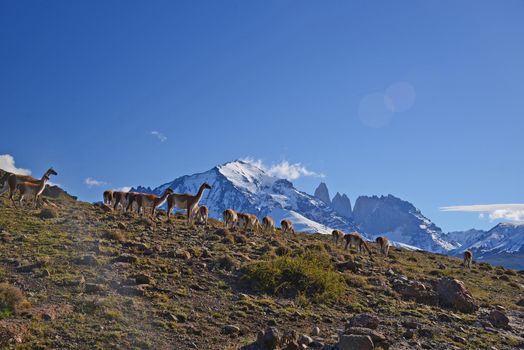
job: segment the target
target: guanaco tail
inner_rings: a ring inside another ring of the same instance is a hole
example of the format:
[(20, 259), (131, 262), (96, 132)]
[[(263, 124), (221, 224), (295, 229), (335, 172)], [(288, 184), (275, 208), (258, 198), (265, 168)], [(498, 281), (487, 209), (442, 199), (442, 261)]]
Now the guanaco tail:
[(332, 235), (333, 241), (335, 245), (338, 245), (339, 241), (342, 243), (344, 237), (344, 233), (340, 230), (336, 229), (332, 231)]
[(262, 221), (262, 228), (264, 232), (265, 233), (269, 232), (270, 233), (275, 234), (276, 230), (275, 226), (275, 222), (273, 218), (269, 216), (265, 216)]
[(383, 236), (378, 236), (375, 241), (379, 245), (379, 249), (382, 254), (387, 257), (389, 253), (390, 246), (390, 242), (387, 238)]
[(471, 267), (473, 257), (473, 253), (470, 250), (466, 250), (464, 253), (463, 262), (463, 266), (470, 269)]
[(203, 224), (207, 226), (208, 224), (208, 222), (209, 210), (207, 206), (204, 205), (199, 207), (198, 208), (196, 211), (196, 222), (199, 223)]
[(293, 234), (295, 234), (295, 232), (293, 224), (290, 220), (286, 219), (285, 219), (281, 221), (281, 230), (282, 234), (289, 232)]
[(171, 219), (170, 218), (170, 214), (173, 208), (183, 209), (187, 210), (187, 223), (191, 224), (194, 214), (195, 209), (202, 197), (205, 189), (211, 189), (210, 185), (204, 182), (200, 187), (196, 195), (172, 193), (167, 198), (167, 220)]
[(114, 192), (111, 190), (107, 190), (103, 192), (103, 199), (105, 205), (111, 206), (113, 201)]
[(238, 223), (238, 216), (236, 212), (234, 210), (230, 209), (226, 209), (223, 213), (223, 217), (224, 225), (226, 229), (230, 228), (234, 228)]
[(345, 235), (344, 238), (346, 242), (345, 247), (346, 251), (349, 247), (354, 246), (359, 249), (357, 250), (362, 253), (362, 248), (364, 248), (368, 253), (370, 255), (372, 254), (371, 251), (368, 246), (364, 239), (360, 234), (356, 232), (352, 232), (352, 233)]

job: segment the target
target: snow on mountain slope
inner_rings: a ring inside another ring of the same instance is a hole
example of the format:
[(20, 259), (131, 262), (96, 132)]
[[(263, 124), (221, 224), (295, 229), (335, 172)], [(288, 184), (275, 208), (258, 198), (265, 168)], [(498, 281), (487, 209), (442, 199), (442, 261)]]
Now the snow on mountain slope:
[(333, 228), (349, 231), (354, 229), (353, 223), (349, 220), (340, 216), (330, 207), (315, 197), (296, 189), (290, 181), (272, 176), (252, 163), (239, 160), (217, 166), (206, 172), (181, 177), (153, 189), (138, 186), (135, 190), (141, 192), (160, 194), (168, 187), (179, 193), (196, 193), (199, 187), (203, 182), (207, 182), (212, 186), (211, 190), (205, 192), (201, 202), (209, 207), (211, 217), (221, 218), (224, 210), (230, 208), (240, 212), (255, 213), (261, 218), (266, 215), (272, 215), (277, 223), (284, 218), (290, 218), (297, 226), (297, 231), (330, 233)]
[(524, 223), (517, 223), (505, 222), (497, 225), (479, 237), (469, 245), (465, 245), (460, 248), (461, 252), (467, 249), (474, 251), (475, 255), (480, 258), (503, 252), (506, 253), (511, 253), (524, 252)]

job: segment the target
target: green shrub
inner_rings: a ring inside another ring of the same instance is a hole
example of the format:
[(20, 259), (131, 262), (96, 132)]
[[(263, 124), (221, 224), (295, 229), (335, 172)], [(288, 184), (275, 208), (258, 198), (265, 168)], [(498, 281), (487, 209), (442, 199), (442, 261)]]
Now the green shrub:
[(253, 288), (275, 295), (294, 298), (302, 294), (319, 303), (326, 302), (335, 302), (341, 299), (346, 292), (347, 288), (344, 278), (334, 271), (333, 266), (330, 261), (329, 255), (317, 252), (307, 252), (309, 253), (294, 257), (288, 255), (275, 258), (269, 261), (258, 262), (248, 265), (245, 270), (245, 279), (250, 282)]
[(17, 287), (10, 285), (6, 283), (0, 283), (0, 318), (8, 317), (15, 313), (17, 309), (21, 305), (26, 301), (21, 291)]

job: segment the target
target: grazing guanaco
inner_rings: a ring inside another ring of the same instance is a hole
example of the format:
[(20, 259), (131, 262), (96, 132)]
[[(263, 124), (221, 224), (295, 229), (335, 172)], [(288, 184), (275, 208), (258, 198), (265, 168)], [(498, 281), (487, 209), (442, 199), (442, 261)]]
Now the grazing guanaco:
[(368, 253), (371, 256), (372, 253), (364, 239), (360, 234), (356, 232), (352, 232), (352, 233), (345, 235), (344, 238), (346, 242), (345, 246), (346, 251), (349, 247), (355, 246), (359, 250), (357, 251), (362, 252), (362, 248), (364, 248)]
[(387, 257), (389, 252), (390, 246), (390, 242), (387, 238), (383, 236), (378, 236), (375, 241), (379, 245), (379, 249), (382, 254)]
[(464, 253), (463, 262), (463, 266), (467, 268), (471, 269), (472, 260), (473, 258), (473, 254), (470, 250), (466, 250)]
[(112, 204), (113, 200), (113, 191), (111, 190), (107, 190), (103, 192), (103, 198), (104, 204), (105, 204), (109, 206)]
[(342, 243), (343, 242), (344, 234), (341, 230), (336, 229), (332, 231), (332, 235), (333, 241), (335, 245), (338, 245), (339, 241)]
[(266, 233), (269, 231), (269, 233), (275, 234), (276, 230), (275, 226), (275, 222), (273, 218), (269, 216), (265, 216), (262, 221), (262, 228), (265, 234)]
[(36, 208), (39, 199), (47, 184), (49, 180), (49, 175), (48, 177), (47, 172), (43, 177), (38, 183), (28, 182), (17, 182), (17, 188), (20, 194), (19, 203), (20, 207), (22, 207), (22, 201), (27, 197), (33, 197), (34, 201), (34, 205)]
[(204, 205), (199, 207), (198, 208), (196, 211), (196, 219), (197, 223), (201, 223), (205, 225), (206, 227), (208, 224), (208, 220), (209, 210), (207, 206)]
[(286, 219), (285, 219), (281, 221), (281, 230), (282, 234), (285, 234), (287, 232), (291, 232), (289, 233), (295, 234), (295, 232), (293, 224), (290, 220)]
[[(51, 166), (44, 174), (41, 179), (37, 179), (31, 176), (25, 175), (19, 175), (12, 173), (6, 172), (0, 181), (3, 181), (2, 188), (4, 187), (6, 182), (10, 192), (9, 194), (9, 198), (14, 204), (14, 195), (16, 191), (18, 183), (25, 182), (36, 184), (40, 184), (43, 178), (46, 177), (48, 181), (51, 175), (59, 175)], [(8, 190), (5, 187), (0, 194)]]
[(238, 216), (236, 212), (234, 210), (230, 209), (226, 209), (225, 211), (224, 209), (223, 215), (224, 225), (226, 229), (235, 227), (237, 225), (238, 221)]
[(168, 196), (167, 201), (167, 220), (170, 221), (170, 214), (173, 208), (183, 209), (187, 210), (187, 223), (190, 225), (194, 214), (194, 210), (198, 204), (202, 197), (205, 189), (211, 189), (211, 186), (205, 182), (200, 187), (196, 195), (187, 194), (183, 194), (173, 193)]
[(173, 194), (173, 190), (171, 188), (167, 188), (160, 197), (152, 194), (136, 193), (132, 193), (129, 197), (127, 206), (127, 210), (131, 209), (134, 202), (136, 202), (138, 207), (138, 212), (145, 215), (148, 208), (151, 208), (151, 214), (152, 218), (155, 218), (156, 209), (165, 203), (169, 195)]
[(239, 213), (237, 213), (238, 218), (238, 222), (237, 225), (245, 230), (251, 229), (256, 233), (260, 231), (261, 227), (259, 220), (257, 216), (253, 214)]

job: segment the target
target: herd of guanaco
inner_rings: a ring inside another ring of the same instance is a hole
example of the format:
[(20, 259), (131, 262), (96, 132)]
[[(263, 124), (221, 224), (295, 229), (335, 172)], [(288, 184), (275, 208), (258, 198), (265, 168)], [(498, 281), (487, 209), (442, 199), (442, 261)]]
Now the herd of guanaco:
[[(116, 211), (119, 207), (124, 211), (134, 211), (145, 216), (149, 210), (153, 219), (157, 209), (167, 202), (167, 220), (169, 221), (171, 211), (175, 208), (187, 210), (187, 221), (189, 225), (195, 221), (204, 225), (208, 224), (209, 209), (206, 205), (198, 206), (205, 189), (212, 189), (209, 184), (203, 182), (196, 195), (175, 193), (171, 188), (165, 189), (161, 196), (136, 192), (128, 192), (107, 190), (103, 192), (103, 203)], [(26, 175), (22, 175), (6, 172), (0, 179), (0, 195), (9, 190), (9, 198), (16, 207), (14, 196), (17, 190), (19, 194), (18, 203), (21, 208), (24, 199), (32, 198), (36, 207), (49, 181), (51, 175), (59, 175), (53, 168), (49, 168), (40, 179)], [(255, 232), (276, 233), (276, 227), (274, 219), (269, 216), (264, 217), (261, 225), (257, 216), (253, 214), (237, 212), (232, 209), (226, 209), (223, 213), (224, 228), (239, 228)], [(360, 253), (364, 250), (371, 256), (371, 251), (363, 236), (357, 232), (346, 234), (340, 230), (336, 229), (331, 232), (334, 245), (345, 242), (344, 249), (355, 247)], [(381, 254), (387, 258), (391, 244), (389, 240), (384, 236), (380, 236), (375, 239)], [(295, 234), (293, 223), (285, 218), (281, 223), (281, 230), (283, 234), (288, 233)], [(463, 257), (463, 267), (470, 269), (474, 257), (470, 250), (465, 250)]]

